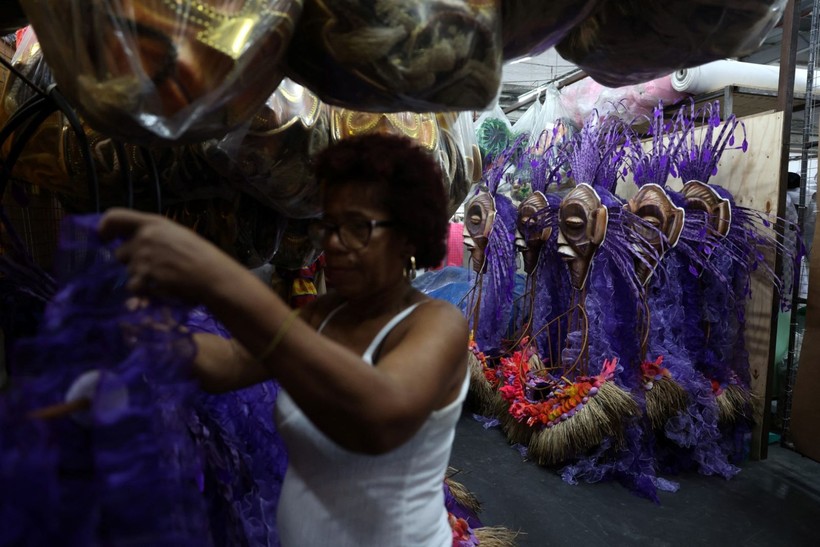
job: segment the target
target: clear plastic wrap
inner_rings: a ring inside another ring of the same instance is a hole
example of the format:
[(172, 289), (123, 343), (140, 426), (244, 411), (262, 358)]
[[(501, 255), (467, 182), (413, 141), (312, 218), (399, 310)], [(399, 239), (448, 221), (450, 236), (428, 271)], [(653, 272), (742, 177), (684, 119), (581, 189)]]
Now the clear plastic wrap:
[(606, 87), (591, 79), (584, 79), (561, 90), (560, 102), (568, 117), (576, 127), (581, 127), (586, 119), (596, 111), (602, 115), (616, 115), (629, 122), (651, 114), (660, 100), (666, 105), (675, 104), (688, 95), (675, 90), (672, 86), (671, 74), (660, 78), (643, 83), (615, 88)]
[[(69, 211), (79, 213), (92, 212), (96, 208), (90, 196), (88, 168), (84, 156), (85, 150), (62, 111), (50, 113), (28, 137), (26, 143), (20, 142), (38, 112), (44, 112), (48, 107), (48, 102), (43, 102), (32, 112), (27, 121), (14, 130), (0, 151), (0, 155), (5, 161), (14, 147), (22, 145), (12, 172), (14, 177), (51, 191)], [(156, 190), (150, 163), (145, 154), (135, 146), (122, 144), (94, 130), (81, 120), (84, 136), (87, 141), (97, 181), (97, 187), (102, 207), (132, 205), (144, 208), (155, 208)], [(51, 69), (44, 60), (37, 36), (30, 27), (25, 32), (11, 61), (13, 66), (40, 89), (46, 89), (54, 82)], [(5, 125), (11, 116), (32, 105), (31, 101), (37, 98), (35, 91), (11, 72), (7, 77), (0, 101), (0, 125)]]
[(350, 0), (307, 0), (288, 53), (289, 75), (318, 94), (325, 103), (361, 111), (400, 112), (404, 111), (431, 112), (454, 110), (482, 109), (492, 102), (500, 84), (502, 63), (499, 0), (376, 0), (365, 2)]
[(503, 0), (501, 4), (503, 54), (505, 61), (529, 55), (537, 55), (554, 46), (577, 24), (586, 17), (600, 0)]
[(471, 113), (441, 113), (436, 116), (439, 124), (441, 138), (439, 148), (442, 159), (443, 170), (448, 183), (448, 213), (451, 217), (464, 200), (471, 186), (481, 178), (481, 158), (472, 128)]
[(499, 105), (496, 103), (493, 108), (481, 114), (475, 123), (475, 129), (477, 142), (483, 159), (486, 159), (487, 155), (497, 156), (512, 145), (514, 140), (511, 123)]
[(278, 248), (271, 261), (275, 266), (289, 270), (298, 270), (311, 265), (322, 252), (312, 244), (308, 234), (308, 226), (310, 221), (306, 219), (287, 219), (285, 227)]
[(722, 58), (743, 56), (754, 51), (780, 19), (788, 0), (677, 0), (664, 2), (656, 0), (603, 0), (589, 17), (571, 31), (557, 46), (558, 52), (566, 59), (575, 63), (602, 85), (616, 87), (644, 82), (669, 74), (681, 68), (693, 67)]
[(410, 138), (432, 153), (438, 150), (440, 138), (438, 122), (434, 113), (401, 112), (385, 113), (362, 112), (336, 107), (331, 107), (331, 137), (334, 142), (355, 136), (375, 133), (388, 134), (393, 134)]
[(164, 214), (175, 221), (190, 228), (250, 269), (257, 268), (268, 263), (278, 250), (287, 224), (286, 220), (247, 195), (237, 193), (231, 198), (214, 197), (207, 199), (192, 199), (170, 205)]
[(290, 218), (307, 218), (317, 216), (321, 210), (318, 183), (313, 172), (313, 158), (328, 146), (330, 133), (328, 108), (320, 102), (317, 96), (289, 79), (285, 78), (263, 107), (253, 118), (249, 126), (236, 131), (220, 140), (210, 140), (198, 145), (209, 165), (231, 181), (235, 187), (259, 200), (262, 204), (275, 209)]
[(472, 142), (464, 133), (469, 124), (469, 113), (418, 113), (414, 112), (376, 113), (356, 111), (331, 106), (331, 137), (334, 142), (354, 136), (377, 133), (398, 135), (410, 138), (430, 153), (439, 164), (444, 176), (444, 183), (449, 196), (448, 212), (451, 216), (463, 200), (476, 175), (475, 154)]
[(302, 7), (302, 0), (120, 0), (116, 2), (93, 2), (89, 0), (21, 0), (25, 12), (40, 37), (45, 56), (63, 93), (79, 110), (91, 126), (108, 135), (132, 142), (195, 141), (222, 135), (249, 119), (273, 92), (283, 76), (280, 65)]

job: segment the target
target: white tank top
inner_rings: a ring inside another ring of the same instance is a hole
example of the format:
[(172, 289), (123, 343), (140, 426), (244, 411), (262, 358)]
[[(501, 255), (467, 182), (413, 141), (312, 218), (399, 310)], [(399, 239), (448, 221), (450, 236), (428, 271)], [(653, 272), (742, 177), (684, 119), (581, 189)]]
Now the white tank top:
[[(283, 547), (368, 547), (397, 546), (452, 547), (452, 534), (444, 504), (443, 481), (450, 456), (456, 426), (470, 378), (466, 375), (458, 398), (444, 408), (433, 411), (414, 436), (397, 448), (385, 454), (375, 456), (351, 452), (339, 446), (315, 427), (283, 389), (279, 394), (276, 406), (277, 427), (288, 448), (289, 461), (277, 514), (277, 524)], [(415, 303), (398, 314), (379, 332), (362, 356), (371, 366), (373, 356), (391, 330), (419, 305)], [(319, 333), (340, 308), (331, 312), (319, 327)]]

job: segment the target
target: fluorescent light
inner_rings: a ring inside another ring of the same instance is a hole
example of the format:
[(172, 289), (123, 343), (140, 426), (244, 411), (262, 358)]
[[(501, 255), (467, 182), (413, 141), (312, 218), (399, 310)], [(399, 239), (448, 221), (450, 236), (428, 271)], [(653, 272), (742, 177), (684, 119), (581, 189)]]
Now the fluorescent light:
[(532, 57), (530, 56), (526, 56), (521, 58), (510, 62), (511, 65), (527, 61), (532, 59)]

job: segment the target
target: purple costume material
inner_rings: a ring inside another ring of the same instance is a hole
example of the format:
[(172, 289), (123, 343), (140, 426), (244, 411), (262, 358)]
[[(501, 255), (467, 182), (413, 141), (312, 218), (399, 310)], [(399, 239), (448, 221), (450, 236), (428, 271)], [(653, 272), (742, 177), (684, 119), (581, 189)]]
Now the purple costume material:
[[(689, 394), (686, 409), (669, 418), (657, 440), (656, 453), (661, 471), (674, 472), (695, 467), (703, 474), (731, 477), (740, 470), (727, 462), (727, 455), (720, 446), (721, 435), (718, 425), (718, 409), (710, 382), (695, 367), (693, 360), (706, 343), (705, 334), (701, 326), (701, 286), (697, 276), (705, 275), (717, 282), (720, 275), (716, 263), (708, 261), (702, 251), (705, 239), (713, 243), (712, 235), (701, 234), (707, 220), (703, 214), (690, 212), (686, 217), (683, 230), (676, 246), (668, 251), (647, 287), (646, 298), (651, 320), (648, 342), (648, 359), (663, 357), (663, 366), (668, 369), (672, 379)], [(654, 184), (666, 188), (667, 194), (676, 205), (683, 207), (686, 199), (666, 186), (668, 179), (676, 174), (675, 170), (682, 139), (675, 124), (663, 122), (663, 108), (657, 107), (650, 125), (652, 145), (648, 152), (636, 138), (631, 144), (629, 157), (636, 186)]]

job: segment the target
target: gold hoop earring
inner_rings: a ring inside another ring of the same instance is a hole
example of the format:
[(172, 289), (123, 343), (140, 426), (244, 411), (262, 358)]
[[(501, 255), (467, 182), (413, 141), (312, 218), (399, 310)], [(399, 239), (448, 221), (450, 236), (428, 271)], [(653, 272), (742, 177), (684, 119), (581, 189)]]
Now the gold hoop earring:
[(406, 270), (405, 275), (410, 281), (414, 280), (416, 276), (416, 261), (414, 256), (410, 256), (410, 264)]

